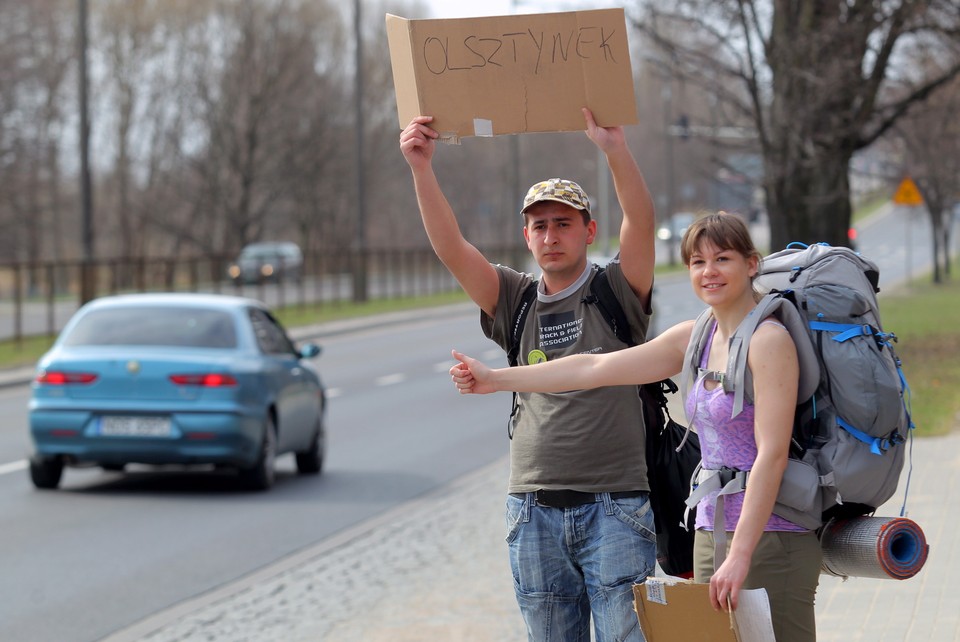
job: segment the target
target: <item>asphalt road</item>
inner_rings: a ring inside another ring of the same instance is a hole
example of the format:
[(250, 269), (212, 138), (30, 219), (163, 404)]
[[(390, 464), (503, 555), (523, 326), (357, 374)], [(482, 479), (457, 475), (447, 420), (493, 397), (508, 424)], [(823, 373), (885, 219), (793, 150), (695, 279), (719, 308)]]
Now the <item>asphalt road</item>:
[(35, 491), (21, 462), (27, 452), (26, 409), (28, 387), (0, 389), (0, 534), (0, 639), (21, 642), (93, 641), (157, 611), (232, 580), (397, 506), (503, 456), (508, 448), (504, 433), (509, 398), (497, 396), (462, 400), (448, 389), (449, 347), (454, 346), (493, 358), (499, 355), (494, 345), (479, 334), (475, 311), (440, 318), (432, 316), (398, 325), (339, 335), (322, 340), (324, 351), (319, 363), (331, 393), (329, 420), (329, 456), (324, 474), (320, 478), (296, 476), (292, 457), (281, 458), (278, 484), (268, 493), (239, 492), (230, 473), (174, 469), (162, 474), (144, 466), (125, 476), (96, 469), (66, 470), (60, 491)]

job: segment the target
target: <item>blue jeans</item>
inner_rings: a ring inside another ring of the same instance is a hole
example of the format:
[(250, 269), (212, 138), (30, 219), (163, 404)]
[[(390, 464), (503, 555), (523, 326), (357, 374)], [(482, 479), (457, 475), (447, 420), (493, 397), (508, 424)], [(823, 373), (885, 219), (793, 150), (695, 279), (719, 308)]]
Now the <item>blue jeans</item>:
[(642, 582), (655, 571), (656, 551), (653, 513), (646, 492), (635, 497), (612, 499), (609, 493), (597, 493), (595, 502), (571, 508), (551, 508), (537, 505), (532, 492), (522, 498), (508, 495), (506, 502), (507, 541), (516, 595), (531, 642), (590, 642), (590, 616), (593, 615), (595, 642), (643, 642), (643, 638), (634, 609), (633, 584)]

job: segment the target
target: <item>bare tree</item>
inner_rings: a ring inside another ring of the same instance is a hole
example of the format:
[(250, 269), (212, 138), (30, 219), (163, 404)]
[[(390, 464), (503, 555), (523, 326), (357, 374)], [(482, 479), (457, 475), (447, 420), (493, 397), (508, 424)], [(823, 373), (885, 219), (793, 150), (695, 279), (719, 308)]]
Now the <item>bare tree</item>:
[(26, 10), (21, 4), (10, 0), (0, 0), (0, 188), (0, 227), (4, 232), (0, 237), (0, 254), (11, 258), (15, 256), (20, 231), (12, 208), (14, 196), (18, 188), (18, 125), (17, 118), (20, 86), (23, 82), (23, 65), (19, 64), (29, 36), (29, 22), (25, 19)]
[[(38, 259), (50, 250), (60, 259), (65, 255), (62, 219), (61, 140), (66, 124), (62, 105), (69, 94), (64, 87), (73, 54), (73, 35), (64, 19), (66, 2), (24, 3), (0, 3), (0, 68), (0, 178), (4, 202), (0, 204), (0, 220), (5, 220), (5, 239), (10, 245), (5, 254), (9, 258)], [(39, 277), (32, 269), (28, 274), (28, 286), (34, 288)]]
[[(960, 73), (960, 7), (952, 0), (900, 1), (690, 0), (668, 3), (651, 0), (640, 3), (642, 11), (632, 22), (671, 62), (674, 71), (716, 95), (728, 124), (752, 127), (763, 156), (765, 197), (771, 224), (771, 244), (776, 247), (794, 240), (846, 244), (851, 216), (849, 166), (852, 156), (888, 131), (912, 105), (923, 101)], [(902, 46), (921, 40), (938, 52), (937, 63), (917, 73), (902, 54)]]
[(956, 117), (960, 110), (960, 80), (955, 79), (948, 86), (921, 105), (911, 109), (910, 113), (897, 124), (894, 134), (901, 142), (904, 149), (907, 173), (915, 180), (927, 207), (932, 223), (932, 242), (934, 262), (933, 281), (939, 283), (950, 277), (950, 259), (951, 225), (954, 215), (954, 207), (960, 204), (960, 120)]
[(284, 103), (282, 120), (289, 124), (279, 133), (283, 138), (281, 145), (285, 151), (280, 161), (280, 177), (288, 210), (283, 233), (294, 236), (305, 249), (316, 250), (322, 246), (343, 247), (350, 242), (349, 226), (345, 225), (350, 207), (349, 193), (351, 152), (347, 145), (352, 140), (350, 116), (350, 69), (344, 62), (350, 47), (348, 40), (349, 31), (344, 28), (345, 17), (330, 5), (307, 5), (292, 8), (306, 31), (298, 35), (311, 55), (299, 59), (301, 80), (297, 95)]
[(196, 3), (189, 0), (164, 0), (158, 7), (150, 38), (163, 44), (152, 49), (152, 54), (138, 78), (143, 94), (142, 109), (135, 120), (139, 153), (134, 166), (138, 177), (134, 239), (143, 254), (177, 255), (180, 251), (193, 254), (214, 250), (195, 241), (195, 231), (201, 218), (197, 214), (195, 182), (190, 171), (189, 151), (195, 144), (192, 126), (195, 122), (195, 104), (190, 88), (192, 84), (191, 61), (203, 58), (192, 43), (202, 40), (202, 24), (208, 19), (211, 10), (206, 3)]
[(36, 39), (44, 43), (45, 59), (41, 72), (44, 99), (40, 114), (42, 120), (41, 133), (41, 146), (45, 170), (43, 187), (46, 197), (51, 234), (49, 240), (52, 258), (59, 260), (66, 256), (65, 225), (65, 200), (63, 196), (61, 147), (62, 133), (68, 122), (63, 106), (65, 95), (72, 95), (64, 88), (70, 67), (69, 63), (74, 57), (74, 35), (71, 23), (63, 20), (66, 3), (56, 3), (44, 3), (38, 7), (31, 4), (34, 10), (41, 9), (37, 15), (41, 37)]
[(157, 29), (154, 3), (142, 2), (131, 3), (120, 0), (112, 0), (99, 5), (97, 31), (107, 67), (103, 78), (104, 95), (108, 96), (110, 108), (104, 110), (113, 126), (112, 142), (115, 151), (107, 188), (109, 199), (105, 199), (111, 209), (117, 232), (117, 242), (112, 244), (121, 257), (142, 256), (145, 242), (135, 190), (136, 160), (137, 151), (135, 137), (145, 125), (140, 113), (152, 89), (153, 80), (149, 63), (157, 59), (159, 45), (155, 38)]
[(195, 91), (201, 105), (206, 146), (193, 160), (203, 186), (207, 215), (214, 215), (212, 244), (231, 251), (250, 241), (290, 231), (278, 221), (289, 220), (292, 203), (289, 181), (298, 178), (287, 173), (291, 169), (290, 155), (300, 154), (302, 146), (315, 144), (305, 136), (318, 135), (309, 110), (325, 107), (335, 114), (338, 106), (328, 100), (318, 106), (315, 96), (325, 87), (318, 81), (317, 56), (312, 30), (323, 20), (337, 18), (328, 5), (287, 0), (268, 4), (251, 2), (223, 2), (218, 5), (215, 46), (206, 62), (217, 61), (207, 73), (196, 77)]
[[(309, 249), (349, 247), (356, 221), (352, 36), (350, 7), (328, 0), (141, 0), (106, 0), (90, 4), (91, 111), (94, 125), (91, 154), (99, 207), (95, 227), (102, 256), (219, 255), (235, 252), (242, 244), (263, 238), (291, 238)], [(74, 0), (31, 2), (0, 1), (0, 225), (0, 248), (7, 258), (71, 258), (80, 250), (76, 217), (64, 216), (76, 199), (74, 142), (77, 113), (74, 83), (76, 7)], [(424, 242), (407, 171), (395, 144), (398, 130), (383, 18), (384, 9), (413, 17), (425, 10), (420, 3), (391, 2), (374, 9), (364, 0), (364, 119), (369, 241), (377, 247), (410, 246)], [(477, 160), (490, 165), (494, 183), (485, 183), (485, 192), (503, 200), (510, 177), (502, 140), (492, 142)], [(466, 195), (478, 171), (472, 155), (461, 155), (455, 164), (462, 169)]]

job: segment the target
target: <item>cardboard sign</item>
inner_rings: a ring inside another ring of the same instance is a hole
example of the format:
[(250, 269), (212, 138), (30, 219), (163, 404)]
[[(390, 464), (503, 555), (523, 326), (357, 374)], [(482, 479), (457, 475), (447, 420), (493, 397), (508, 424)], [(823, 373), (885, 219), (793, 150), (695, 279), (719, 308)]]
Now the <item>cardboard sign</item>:
[(635, 608), (645, 639), (649, 642), (774, 642), (774, 634), (771, 620), (769, 603), (765, 589), (740, 590), (738, 609), (730, 613), (715, 611), (709, 603), (709, 584), (699, 584), (672, 578), (649, 577), (644, 584), (634, 585)]
[(411, 20), (387, 14), (386, 22), (400, 126), (405, 127), (416, 115), (434, 116), (433, 126), (445, 140), (454, 141), (467, 136), (489, 136), (527, 132), (572, 131), (586, 129), (581, 107), (589, 107), (600, 126), (636, 124), (637, 119), (632, 70), (623, 8), (555, 13), (458, 19)]

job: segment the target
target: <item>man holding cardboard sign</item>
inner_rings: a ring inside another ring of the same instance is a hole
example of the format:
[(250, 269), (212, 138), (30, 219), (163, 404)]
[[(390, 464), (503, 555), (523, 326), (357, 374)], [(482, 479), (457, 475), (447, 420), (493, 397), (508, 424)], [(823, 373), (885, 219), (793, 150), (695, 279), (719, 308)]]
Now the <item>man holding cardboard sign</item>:
[[(588, 640), (592, 615), (596, 642), (643, 640), (633, 606), (633, 585), (654, 574), (656, 549), (653, 517), (649, 502), (641, 403), (633, 385), (557, 394), (523, 394), (518, 397), (512, 423), (511, 472), (506, 505), (510, 562), (518, 601), (531, 640)], [(543, 273), (521, 331), (518, 360), (522, 365), (584, 352), (607, 352), (624, 348), (589, 295), (600, 268), (587, 261), (587, 249), (598, 231), (587, 196), (575, 182), (554, 177), (531, 186), (521, 209), (525, 242)], [(508, 352), (512, 346), (514, 316), (532, 277), (490, 262), (463, 235), (431, 165), (439, 135), (428, 116), (418, 116), (401, 132), (400, 148), (412, 172), (423, 223), (435, 252), (481, 310), (482, 331)], [(587, 135), (605, 154), (624, 215), (620, 231), (620, 257), (602, 271), (627, 318), (634, 340), (643, 341), (649, 323), (654, 264), (654, 209), (644, 179), (626, 143), (622, 127), (598, 127), (591, 111), (583, 108)]]

